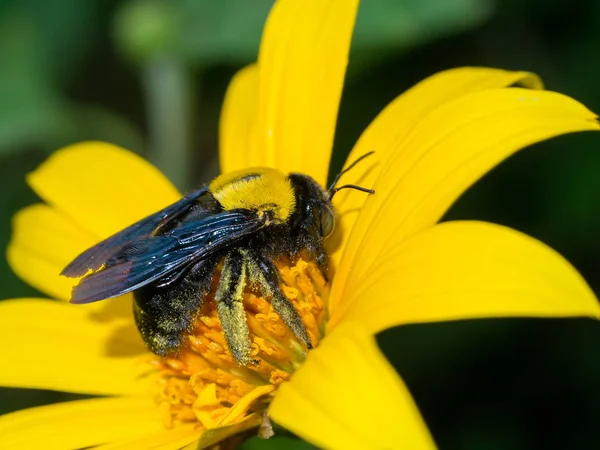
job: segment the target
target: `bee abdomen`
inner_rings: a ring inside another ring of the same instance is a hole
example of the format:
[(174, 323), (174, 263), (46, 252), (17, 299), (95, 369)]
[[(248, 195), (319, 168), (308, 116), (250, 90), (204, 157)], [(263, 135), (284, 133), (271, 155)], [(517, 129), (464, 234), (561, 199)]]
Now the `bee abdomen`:
[(196, 317), (202, 306), (204, 298), (210, 290), (218, 258), (200, 261), (183, 277), (175, 282), (161, 286), (163, 279), (142, 288), (134, 292), (135, 303), (134, 314), (136, 324), (148, 349), (159, 356), (164, 356), (177, 351), (183, 342), (186, 333), (190, 332)]

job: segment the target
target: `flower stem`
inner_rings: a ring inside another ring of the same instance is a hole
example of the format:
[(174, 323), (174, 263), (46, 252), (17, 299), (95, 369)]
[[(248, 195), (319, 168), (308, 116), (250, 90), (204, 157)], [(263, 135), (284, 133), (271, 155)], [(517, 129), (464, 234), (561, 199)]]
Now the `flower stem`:
[(191, 132), (190, 128), (196, 97), (193, 93), (193, 81), (189, 66), (182, 60), (169, 55), (152, 58), (143, 69), (143, 79), (147, 104), (149, 132), (148, 159), (163, 171), (166, 175), (179, 189), (184, 191), (189, 188), (191, 153)]

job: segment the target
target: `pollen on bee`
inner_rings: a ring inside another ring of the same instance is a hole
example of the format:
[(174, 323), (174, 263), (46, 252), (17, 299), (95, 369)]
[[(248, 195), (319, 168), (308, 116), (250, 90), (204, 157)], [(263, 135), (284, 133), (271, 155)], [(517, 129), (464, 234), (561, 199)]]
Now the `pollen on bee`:
[[(155, 357), (153, 363), (158, 369), (157, 400), (160, 404), (165, 425), (170, 427), (180, 423), (196, 422), (201, 429), (224, 425), (229, 421), (239, 421), (254, 413), (259, 421), (261, 412), (266, 408), (268, 397), (277, 386), (287, 380), (304, 359), (307, 351), (273, 309), (268, 298), (261, 297), (249, 286), (244, 289), (243, 300), (251, 341), (250, 364), (242, 366), (235, 362), (228, 348), (213, 298), (209, 296), (196, 320), (192, 331), (178, 354), (163, 358)], [(276, 262), (282, 281), (282, 292), (292, 303), (302, 318), (313, 345), (317, 345), (323, 335), (327, 316), (327, 306), (325, 302), (329, 294), (329, 288), (315, 263), (301, 258), (293, 264), (283, 260)]]

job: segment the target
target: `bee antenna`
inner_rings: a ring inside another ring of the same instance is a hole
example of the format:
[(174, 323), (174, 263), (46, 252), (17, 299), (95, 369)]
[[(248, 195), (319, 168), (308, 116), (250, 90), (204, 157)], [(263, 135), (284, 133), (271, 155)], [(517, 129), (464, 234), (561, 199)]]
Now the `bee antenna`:
[(343, 189), (353, 189), (370, 194), (374, 194), (375, 192), (374, 190), (351, 184), (349, 184), (334, 188), (329, 190), (329, 199), (330, 201), (337, 192)]
[(328, 191), (331, 192), (334, 190), (335, 186), (343, 174), (347, 173), (350, 170), (354, 167), (361, 161), (375, 153), (375, 151), (370, 151), (363, 155), (358, 158), (353, 162), (345, 169), (344, 169), (337, 174), (329, 188)]
[(374, 190), (351, 184), (341, 186), (337, 188), (335, 187), (338, 182), (342, 176), (354, 167), (360, 162), (369, 156), (373, 155), (376, 151), (370, 151), (359, 157), (346, 168), (339, 172), (334, 179), (328, 190), (329, 196), (329, 200), (331, 200), (335, 194), (340, 190), (349, 188), (354, 189), (371, 194), (375, 192)]

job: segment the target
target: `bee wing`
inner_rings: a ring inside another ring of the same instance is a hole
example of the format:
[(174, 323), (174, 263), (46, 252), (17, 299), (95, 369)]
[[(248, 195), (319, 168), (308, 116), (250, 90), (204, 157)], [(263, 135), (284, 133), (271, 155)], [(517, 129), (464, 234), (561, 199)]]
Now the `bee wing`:
[(83, 278), (79, 284), (73, 288), (71, 302), (79, 304), (92, 302), (117, 296), (130, 292), (184, 268), (191, 263), (205, 258), (260, 229), (265, 223), (255, 214), (246, 210), (234, 210), (216, 214), (199, 221), (186, 224), (173, 230), (166, 235), (154, 236), (131, 242), (106, 261), (103, 268)]
[(133, 224), (114, 235), (104, 240), (82, 253), (63, 269), (61, 275), (69, 277), (79, 277), (85, 275), (89, 270), (96, 271), (104, 264), (106, 260), (116, 254), (132, 241), (152, 235), (156, 229), (169, 223), (169, 222), (188, 210), (196, 201), (201, 196), (207, 192), (208, 187), (204, 187), (194, 192), (175, 203)]

